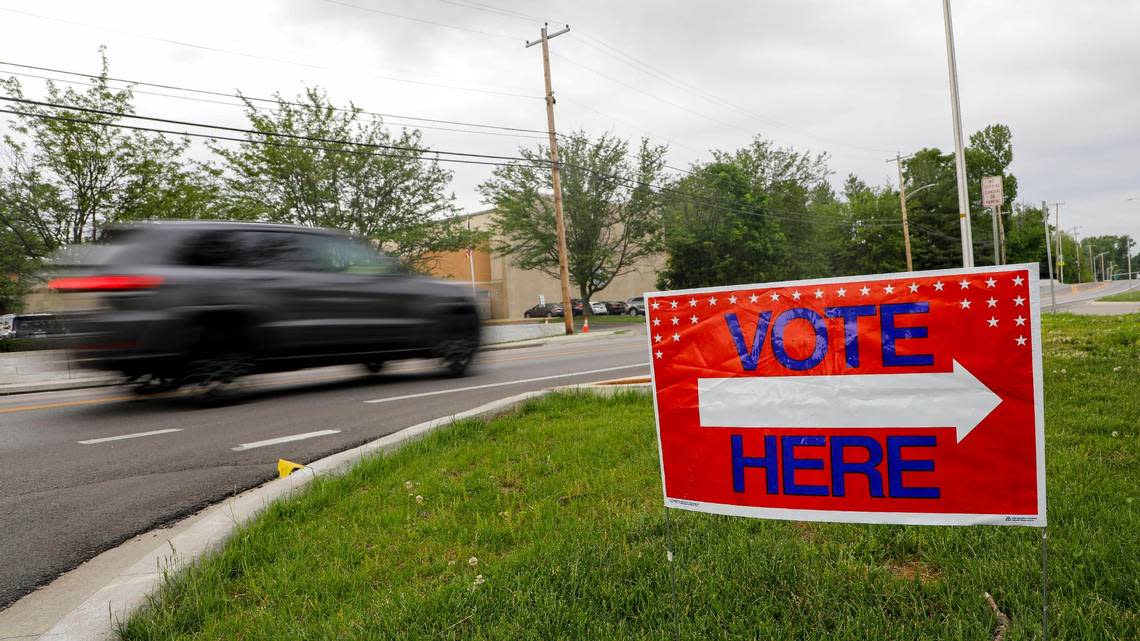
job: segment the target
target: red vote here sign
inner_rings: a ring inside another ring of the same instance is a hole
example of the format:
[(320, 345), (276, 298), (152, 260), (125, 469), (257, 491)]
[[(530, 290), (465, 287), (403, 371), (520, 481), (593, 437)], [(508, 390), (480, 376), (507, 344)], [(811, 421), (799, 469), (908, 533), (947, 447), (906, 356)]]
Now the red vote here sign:
[(1038, 266), (1031, 264), (708, 288), (645, 294), (665, 503), (669, 507), (749, 517), (850, 522), (958, 525), (988, 524), (1046, 526)]

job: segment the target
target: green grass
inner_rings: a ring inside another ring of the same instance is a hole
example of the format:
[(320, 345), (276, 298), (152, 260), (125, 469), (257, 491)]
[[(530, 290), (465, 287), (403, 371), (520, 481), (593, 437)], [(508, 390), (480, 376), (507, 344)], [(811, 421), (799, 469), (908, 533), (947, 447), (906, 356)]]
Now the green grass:
[(1140, 288), (1123, 292), (1096, 299), (1099, 301), (1116, 302), (1140, 302)]
[[(666, 528), (650, 402), (646, 396), (626, 395), (609, 400), (561, 394), (531, 403), (518, 413), (489, 422), (465, 421), (334, 479), (316, 481), (295, 500), (276, 504), (252, 524), (240, 530), (222, 551), (167, 582), (151, 606), (130, 618), (120, 633), (126, 640), (191, 639), (671, 639), (676, 614), (682, 639), (989, 639), (996, 622), (982, 595), (988, 590), (1012, 620), (1007, 640), (1040, 639), (1039, 536), (1038, 529), (993, 527), (958, 528), (818, 524), (738, 519), (673, 511), (676, 600), (665, 556)], [(1084, 317), (1057, 315), (1046, 320), (1045, 349), (1049, 507), (1051, 639), (1140, 639), (1140, 408), (1140, 316)]]

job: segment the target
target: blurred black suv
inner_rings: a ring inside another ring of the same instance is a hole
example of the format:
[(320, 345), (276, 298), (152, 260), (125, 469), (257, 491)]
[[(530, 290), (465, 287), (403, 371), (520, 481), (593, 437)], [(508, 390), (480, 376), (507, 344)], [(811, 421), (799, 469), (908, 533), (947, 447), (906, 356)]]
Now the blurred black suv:
[(141, 393), (193, 386), (198, 395), (209, 396), (245, 374), (356, 362), (377, 372), (387, 360), (438, 357), (450, 373), (461, 376), (468, 369), (480, 343), (480, 320), (469, 288), (411, 273), (369, 244), (336, 231), (285, 225), (219, 222), (165, 222), (106, 228), (97, 244), (79, 247), (48, 285), (64, 320), (79, 359), (91, 367), (124, 373)]

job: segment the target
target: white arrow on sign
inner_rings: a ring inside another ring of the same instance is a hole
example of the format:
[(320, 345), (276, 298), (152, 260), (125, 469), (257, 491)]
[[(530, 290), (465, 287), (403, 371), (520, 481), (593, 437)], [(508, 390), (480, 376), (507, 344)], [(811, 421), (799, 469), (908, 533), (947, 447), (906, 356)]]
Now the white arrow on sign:
[(701, 427), (774, 428), (890, 428), (955, 427), (959, 443), (1003, 400), (955, 360), (951, 372), (931, 373), (813, 376), (778, 376), (698, 379), (699, 409)]

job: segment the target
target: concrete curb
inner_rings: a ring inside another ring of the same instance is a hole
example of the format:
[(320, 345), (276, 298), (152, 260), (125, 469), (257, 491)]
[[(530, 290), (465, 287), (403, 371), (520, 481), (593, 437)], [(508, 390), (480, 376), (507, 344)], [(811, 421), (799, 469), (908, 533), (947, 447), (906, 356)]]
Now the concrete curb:
[(103, 377), (89, 377), (91, 378), (10, 384), (0, 385), (0, 396), (31, 393), (114, 386), (122, 383), (120, 379), (110, 379)]
[[(317, 476), (335, 476), (344, 473), (365, 457), (394, 450), (439, 428), (468, 418), (491, 418), (513, 411), (524, 402), (561, 390), (579, 390), (610, 396), (623, 389), (649, 389), (650, 383), (623, 385), (590, 383), (553, 388), (523, 393), (488, 403), (470, 410), (415, 425), (349, 450), (320, 459), (285, 478), (273, 480), (209, 508), (164, 531), (172, 533), (164, 546), (160, 546), (116, 575), (38, 637), (39, 641), (114, 641), (114, 626), (146, 603), (147, 596), (159, 589), (164, 577), (187, 567), (196, 560), (220, 547), (237, 528), (259, 514), (275, 501), (286, 498)], [(63, 577), (83, 571), (83, 565)], [(51, 590), (54, 582), (41, 590)]]

